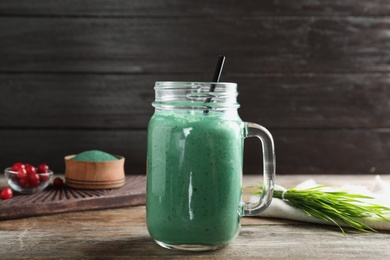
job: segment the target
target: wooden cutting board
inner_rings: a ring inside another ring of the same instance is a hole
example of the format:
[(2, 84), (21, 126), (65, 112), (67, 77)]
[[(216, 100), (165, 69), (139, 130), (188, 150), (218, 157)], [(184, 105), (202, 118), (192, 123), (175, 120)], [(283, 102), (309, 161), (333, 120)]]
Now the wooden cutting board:
[(136, 176), (126, 176), (125, 184), (121, 188), (115, 189), (94, 190), (76, 189), (65, 186), (61, 189), (57, 189), (51, 186), (39, 193), (30, 195), (15, 194), (11, 199), (5, 200), (0, 200), (0, 220), (5, 220), (58, 213), (113, 208), (140, 205), (145, 205), (146, 201), (146, 176), (142, 175)]

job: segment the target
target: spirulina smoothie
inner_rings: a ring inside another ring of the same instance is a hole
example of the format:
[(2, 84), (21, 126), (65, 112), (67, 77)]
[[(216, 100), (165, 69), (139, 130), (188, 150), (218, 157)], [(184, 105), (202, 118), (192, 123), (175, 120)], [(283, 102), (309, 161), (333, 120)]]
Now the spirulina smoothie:
[(240, 225), (240, 217), (238, 211), (241, 198), (241, 190), (243, 142), (242, 134), (244, 126), (236, 111), (211, 111), (206, 113), (201, 110), (186, 110), (180, 111), (158, 110), (150, 120), (148, 128), (148, 159), (147, 206), (147, 226), (150, 234), (157, 241), (169, 244), (202, 244), (215, 245), (226, 244), (237, 236)]

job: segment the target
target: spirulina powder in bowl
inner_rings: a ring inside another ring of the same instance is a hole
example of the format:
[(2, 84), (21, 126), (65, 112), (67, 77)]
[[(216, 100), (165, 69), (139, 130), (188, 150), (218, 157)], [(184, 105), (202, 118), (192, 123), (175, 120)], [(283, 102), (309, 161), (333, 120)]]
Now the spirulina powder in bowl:
[(112, 155), (102, 151), (96, 150), (88, 150), (90, 151), (85, 151), (78, 154), (72, 158), (70, 159), (73, 160), (77, 161), (96, 162), (109, 161), (118, 160), (118, 158)]

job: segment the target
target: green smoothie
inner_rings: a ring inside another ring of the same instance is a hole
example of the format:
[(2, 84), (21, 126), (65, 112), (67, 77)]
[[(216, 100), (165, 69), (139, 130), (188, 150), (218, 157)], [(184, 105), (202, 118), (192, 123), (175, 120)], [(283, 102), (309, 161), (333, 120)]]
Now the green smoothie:
[(243, 138), (244, 124), (239, 117), (237, 111), (211, 111), (207, 113), (201, 110), (157, 110), (149, 122), (148, 131), (148, 146), (147, 205), (147, 226), (150, 234), (157, 241), (172, 245), (185, 244), (221, 245), (229, 242), (236, 237), (239, 231), (240, 223), (239, 207), (241, 199), (241, 186), (243, 155)]

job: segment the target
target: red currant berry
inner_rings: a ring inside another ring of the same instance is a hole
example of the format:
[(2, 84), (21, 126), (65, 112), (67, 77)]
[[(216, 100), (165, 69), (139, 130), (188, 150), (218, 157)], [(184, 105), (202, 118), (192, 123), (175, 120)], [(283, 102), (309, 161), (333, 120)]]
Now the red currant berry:
[(38, 167), (37, 173), (48, 173), (49, 171), (49, 166), (46, 164), (40, 164)]
[(59, 177), (56, 177), (53, 182), (54, 187), (58, 189), (61, 189), (62, 188), (64, 183), (63, 184), (63, 180)]
[(16, 172), (21, 168), (25, 168), (25, 165), (19, 162), (18, 162), (14, 164), (13, 165), (11, 169), (11, 170)]
[(37, 172), (35, 167), (33, 165), (27, 164), (26, 163), (25, 169), (26, 167), (27, 174), (36, 174), (36, 172)]
[(31, 187), (35, 187), (39, 186), (40, 182), (40, 179), (38, 174), (29, 174), (28, 177), (28, 182)]
[(39, 173), (38, 176), (39, 174), (40, 182), (42, 183), (48, 181), (50, 177), (50, 174), (48, 173)]
[(19, 179), (18, 183), (21, 188), (28, 188), (29, 186), (29, 182), (28, 178), (22, 178), (24, 179)]
[(18, 169), (17, 177), (20, 179), (21, 179), (25, 178), (27, 174), (27, 170), (24, 168), (22, 167)]
[(11, 188), (7, 187), (8, 188), (5, 188), (2, 190), (0, 195), (2, 199), (9, 199), (13, 196), (13, 192), (12, 192)]

